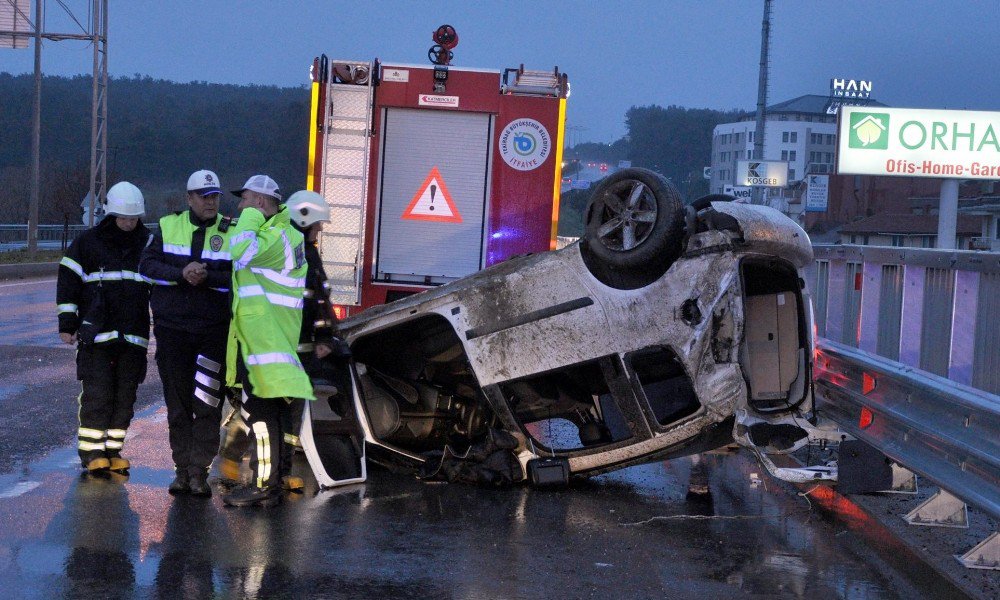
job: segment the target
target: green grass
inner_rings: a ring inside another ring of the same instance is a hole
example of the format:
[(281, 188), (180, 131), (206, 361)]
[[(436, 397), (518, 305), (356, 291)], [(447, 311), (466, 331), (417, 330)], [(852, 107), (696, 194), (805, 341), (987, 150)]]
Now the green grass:
[(63, 253), (58, 250), (38, 250), (33, 258), (26, 250), (12, 250), (14, 251), (0, 252), (0, 264), (15, 264), (35, 262), (58, 262), (61, 258)]

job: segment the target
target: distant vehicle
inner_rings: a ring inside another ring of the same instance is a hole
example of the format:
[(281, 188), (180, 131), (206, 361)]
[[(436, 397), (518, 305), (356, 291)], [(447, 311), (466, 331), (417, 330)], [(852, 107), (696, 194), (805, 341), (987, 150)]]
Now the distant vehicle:
[[(813, 335), (812, 314), (800, 271), (813, 260), (808, 235), (790, 219), (768, 207), (739, 204), (722, 195), (705, 197), (686, 209), (672, 184), (649, 170), (630, 168), (609, 175), (596, 187), (585, 214), (586, 236), (564, 249), (514, 258), (441, 287), (360, 313), (341, 324), (353, 356), (329, 411), (323, 401), (314, 404), (327, 418), (313, 416), (308, 431), (345, 431), (330, 424), (358, 418), (354, 429), (375, 461), (436, 472), (449, 460), (478, 465), (497, 456), (481, 447), (505, 433), (513, 472), (511, 479), (543, 483), (584, 477), (637, 464), (705, 451), (734, 441), (754, 451), (773, 475), (794, 481), (835, 479), (834, 468), (780, 469), (767, 454), (793, 451), (821, 433), (811, 428)], [(338, 453), (313, 452), (311, 461), (322, 484), (337, 485)]]

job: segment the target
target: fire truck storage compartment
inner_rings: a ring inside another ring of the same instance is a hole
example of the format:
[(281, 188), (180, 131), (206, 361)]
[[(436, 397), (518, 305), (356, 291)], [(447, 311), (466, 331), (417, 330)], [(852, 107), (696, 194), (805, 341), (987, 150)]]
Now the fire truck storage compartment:
[[(489, 193), (488, 176), (493, 123), (491, 114), (453, 111), (386, 108), (384, 112), (375, 277), (379, 281), (405, 283), (442, 283), (471, 274), (483, 268), (484, 222)], [(416, 207), (415, 214), (405, 216), (434, 169), (441, 177), (440, 187), (435, 184), (433, 202), (441, 217), (435, 220), (426, 208)]]

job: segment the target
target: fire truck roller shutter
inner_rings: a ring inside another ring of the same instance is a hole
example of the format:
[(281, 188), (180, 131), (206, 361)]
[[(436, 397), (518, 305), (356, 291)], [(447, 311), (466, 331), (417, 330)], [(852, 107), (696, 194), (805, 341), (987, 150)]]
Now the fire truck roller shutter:
[[(376, 278), (386, 281), (423, 283), (426, 276), (437, 283), (474, 273), (482, 267), (484, 217), (488, 191), (487, 181), (491, 118), (488, 114), (452, 111), (387, 108), (386, 113), (381, 180)], [(423, 191), (434, 196), (417, 199)]]

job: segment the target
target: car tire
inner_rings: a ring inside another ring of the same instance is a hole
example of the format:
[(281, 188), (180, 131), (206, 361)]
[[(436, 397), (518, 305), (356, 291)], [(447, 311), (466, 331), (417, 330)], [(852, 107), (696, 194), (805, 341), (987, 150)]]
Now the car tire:
[(593, 275), (607, 285), (621, 289), (633, 289), (647, 285), (664, 273), (681, 253), (685, 227), (684, 210), (680, 195), (671, 183), (658, 174), (646, 169), (632, 168), (619, 171), (602, 180), (592, 195), (585, 213), (585, 232), (582, 247), (584, 259)]
[(710, 206), (712, 202), (730, 202), (735, 200), (735, 197), (727, 194), (711, 194), (699, 198), (693, 201), (690, 205), (696, 212), (698, 212)]

